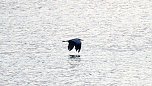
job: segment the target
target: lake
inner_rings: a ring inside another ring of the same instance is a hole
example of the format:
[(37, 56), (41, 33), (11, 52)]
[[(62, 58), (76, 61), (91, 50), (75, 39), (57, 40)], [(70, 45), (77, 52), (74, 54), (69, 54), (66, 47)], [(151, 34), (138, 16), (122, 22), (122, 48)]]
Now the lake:
[[(70, 0), (72, 1), (64, 0), (21, 0), (23, 1), (15, 0), (2, 0), (0, 4), (0, 14), (1, 18), (0, 23), (0, 85), (3, 86), (152, 86), (152, 26), (152, 15), (151, 6), (152, 2), (149, 0), (142, 0), (144, 1), (136, 0), (116, 0), (118, 1), (110, 0)], [(68, 51), (68, 43), (61, 42), (64, 40), (74, 39), (72, 38), (79, 38), (83, 39), (82, 44), (82, 48), (79, 54), (73, 49), (72, 51)]]

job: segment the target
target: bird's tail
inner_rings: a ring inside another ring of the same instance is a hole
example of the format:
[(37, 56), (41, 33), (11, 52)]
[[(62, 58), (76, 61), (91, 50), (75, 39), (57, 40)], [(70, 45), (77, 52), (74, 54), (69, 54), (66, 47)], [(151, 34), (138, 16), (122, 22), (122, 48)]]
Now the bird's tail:
[(61, 41), (64, 42), (69, 42), (67, 41)]

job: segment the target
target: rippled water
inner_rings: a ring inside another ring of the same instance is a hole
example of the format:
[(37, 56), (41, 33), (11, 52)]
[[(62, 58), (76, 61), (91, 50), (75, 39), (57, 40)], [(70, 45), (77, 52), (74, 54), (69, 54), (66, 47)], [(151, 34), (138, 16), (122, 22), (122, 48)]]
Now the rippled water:
[[(1, 18), (0, 23), (0, 86), (152, 86), (152, 26), (152, 15), (151, 6), (152, 2), (147, 0), (139, 1), (141, 0), (134, 1), (120, 0), (116, 1), (104, 0), (93, 0), (95, 1), (85, 0), (86, 1), (81, 0), (75, 1), (77, 0), (68, 1), (64, 0), (57, 1), (59, 0), (31, 0), (33, 1), (25, 0), (20, 1), (16, 0), (4, 0), (0, 2), (0, 14)], [(82, 43), (82, 49), (80, 53), (78, 53), (74, 50), (69, 52), (67, 48), (68, 44), (61, 41), (71, 39), (73, 38), (80, 38), (84, 40)]]

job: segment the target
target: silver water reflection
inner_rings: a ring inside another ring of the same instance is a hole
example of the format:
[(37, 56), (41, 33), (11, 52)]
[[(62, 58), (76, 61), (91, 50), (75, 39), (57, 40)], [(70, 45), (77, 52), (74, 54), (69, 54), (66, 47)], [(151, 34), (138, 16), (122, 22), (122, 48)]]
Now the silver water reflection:
[(80, 65), (81, 58), (80, 55), (69, 55), (68, 62), (71, 66), (70, 67), (70, 68), (74, 68)]
[[(0, 86), (152, 86), (152, 15), (151, 17), (152, 11), (152, 0), (1, 0), (0, 3), (0, 71)], [(83, 39), (81, 52), (76, 54), (75, 50), (69, 52), (67, 48), (68, 43), (62, 43), (63, 40), (68, 40), (75, 38), (79, 38)]]

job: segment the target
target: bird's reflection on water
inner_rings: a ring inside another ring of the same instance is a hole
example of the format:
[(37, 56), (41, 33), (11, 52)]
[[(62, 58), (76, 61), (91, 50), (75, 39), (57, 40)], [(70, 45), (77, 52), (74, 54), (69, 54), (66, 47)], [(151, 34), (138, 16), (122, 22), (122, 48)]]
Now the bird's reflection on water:
[(74, 68), (80, 65), (80, 61), (81, 61), (80, 55), (69, 55), (68, 62), (70, 64), (70, 68)]
[(79, 55), (69, 55), (70, 58), (79, 58), (81, 56)]

